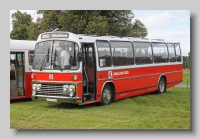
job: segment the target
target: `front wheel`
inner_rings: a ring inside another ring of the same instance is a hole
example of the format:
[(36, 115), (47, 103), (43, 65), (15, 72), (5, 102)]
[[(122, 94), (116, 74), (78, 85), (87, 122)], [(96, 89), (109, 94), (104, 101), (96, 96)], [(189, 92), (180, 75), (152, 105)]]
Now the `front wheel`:
[(166, 81), (162, 76), (159, 81), (157, 93), (160, 94), (164, 93), (166, 90)]
[(109, 105), (111, 103), (112, 99), (112, 90), (110, 86), (109, 85), (105, 85), (102, 93), (101, 101), (101, 105)]

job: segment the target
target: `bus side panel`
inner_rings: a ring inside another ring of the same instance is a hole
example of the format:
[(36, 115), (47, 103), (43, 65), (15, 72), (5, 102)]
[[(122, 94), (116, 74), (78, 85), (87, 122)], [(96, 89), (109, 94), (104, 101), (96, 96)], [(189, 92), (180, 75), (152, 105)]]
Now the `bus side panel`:
[(157, 90), (158, 80), (160, 76), (160, 74), (158, 74), (158, 68), (160, 67), (150, 67), (148, 68), (147, 66), (147, 76), (148, 74), (147, 81), (147, 92), (152, 92)]
[(25, 72), (25, 88), (24, 89), (26, 98), (31, 98), (32, 90), (31, 76), (31, 72)]
[(145, 68), (134, 68), (133, 71), (134, 74), (132, 75), (135, 77), (132, 77), (136, 79), (134, 80), (136, 85), (134, 88), (134, 90), (146, 90), (147, 83), (147, 79), (148, 79), (146, 75), (147, 73), (147, 69)]
[(99, 102), (101, 101), (101, 94), (103, 90), (103, 86), (104, 86), (106, 82), (113, 82), (113, 77), (112, 79), (113, 74), (110, 79), (109, 77), (108, 79), (108, 76), (109, 72), (107, 71), (100, 71), (102, 72), (97, 72), (96, 77), (97, 83), (96, 81), (97, 85), (96, 83), (97, 91), (96, 89), (97, 92), (96, 97), (97, 95), (96, 101)]
[[(113, 70), (112, 72), (114, 80), (115, 88), (116, 92), (118, 93), (122, 93), (126, 90), (129, 90), (129, 86), (127, 85), (125, 85), (125, 83), (127, 79), (125, 79), (125, 72), (127, 72), (127, 70), (125, 69), (121, 69), (123, 70)], [(133, 82), (129, 83), (129, 84), (133, 84), (131, 83)]]
[[(112, 80), (114, 84), (116, 93), (116, 100), (118, 100), (124, 98), (142, 94), (146, 93), (147, 87), (147, 81), (148, 77), (143, 75), (146, 75), (148, 70), (145, 68), (133, 68), (131, 69), (113, 70), (112, 73), (113, 80)], [(109, 81), (108, 75), (108, 71), (103, 71), (105, 72), (98, 72), (97, 76), (99, 80), (98, 83), (98, 95), (96, 96), (100, 96), (101, 95), (103, 86), (105, 82)], [(99, 99), (96, 101), (100, 101), (100, 99), (96, 98)], [(101, 73), (101, 77), (100, 75)]]
[(24, 91), (24, 96), (17, 96), (19, 97), (15, 96), (12, 98), (13, 93), (12, 92), (10, 89), (10, 100), (18, 100), (27, 98), (31, 98), (32, 93), (32, 89), (31, 76), (31, 72), (27, 72), (23, 75), (25, 76)]
[(99, 102), (101, 101), (101, 95), (103, 88), (103, 86), (105, 82), (105, 80), (99, 80), (101, 81), (97, 81), (97, 92), (96, 97), (97, 95), (96, 101)]
[[(98, 72), (97, 75), (97, 80), (98, 80), (97, 84), (98, 88), (97, 92), (97, 96), (99, 96), (101, 95), (103, 87), (103, 85), (107, 82), (113, 82), (115, 87), (116, 95), (116, 100), (135, 95), (139, 94), (146, 93), (147, 76), (143, 76), (145, 75), (147, 70), (144, 68), (134, 68), (132, 69), (114, 70), (112, 72), (112, 76), (113, 80), (109, 80), (108, 75), (108, 71)], [(97, 97), (97, 101), (100, 101), (100, 97), (99, 98)]]
[(100, 101), (100, 97), (103, 89), (103, 85), (104, 86), (106, 82), (113, 82), (114, 86), (115, 86), (115, 90), (117, 94), (121, 94), (116, 96), (118, 97), (119, 96), (124, 96), (123, 94), (128, 91), (133, 90), (134, 85), (133, 82), (133, 78), (129, 77), (134, 73), (130, 70), (126, 69), (123, 70), (114, 70), (113, 69), (111, 78), (108, 78), (109, 74), (108, 76), (109, 72), (108, 71), (98, 72), (97, 73), (97, 88), (98, 86), (97, 93), (97, 101)]
[(182, 64), (178, 64), (180, 65), (173, 65), (169, 66), (169, 70), (167, 74), (166, 73), (167, 83), (167, 88), (173, 87), (174, 86), (180, 83), (181, 83), (182, 79), (183, 79)]
[[(137, 68), (118, 70), (113, 70), (112, 73), (113, 80), (109, 80), (108, 75), (108, 71), (100, 72), (97, 73), (97, 80), (98, 80), (97, 84), (98, 88), (97, 92), (97, 96), (101, 95), (103, 87), (106, 81), (107, 82), (113, 82), (115, 87), (116, 93), (116, 100), (121, 99), (128, 97), (135, 96), (156, 91), (158, 87), (158, 83), (161, 75), (165, 75), (167, 79), (167, 88), (171, 87), (179, 83), (182, 79), (182, 66), (181, 64), (179, 65), (170, 65), (162, 66), (164, 65), (157, 66), (153, 66), (141, 68)], [(97, 97), (98, 101), (100, 101), (100, 97), (99, 98)]]
[(148, 80), (147, 87), (148, 87), (147, 92), (149, 92), (157, 90), (157, 86), (161, 75), (165, 75), (166, 76), (167, 84), (167, 88), (171, 87), (175, 85), (179, 84), (182, 79), (182, 66), (181, 64), (179, 65), (171, 65), (161, 66), (149, 67), (148, 69), (148, 73), (146, 74), (150, 76), (148, 76)]
[(82, 91), (83, 93), (82, 87), (82, 83), (78, 83), (80, 84), (77, 84), (77, 89), (76, 87), (77, 91), (77, 95), (76, 93), (77, 97), (82, 98)]
[[(124, 69), (119, 72), (126, 73), (128, 74), (122, 74), (121, 77), (124, 80), (121, 80), (120, 86), (122, 87), (121, 92), (117, 92), (116, 95), (116, 100), (122, 99), (128, 97), (134, 96), (146, 93), (147, 80), (148, 78), (149, 77), (145, 76), (147, 73), (147, 69), (145, 68), (135, 68), (131, 69)], [(127, 71), (129, 72), (126, 72)]]

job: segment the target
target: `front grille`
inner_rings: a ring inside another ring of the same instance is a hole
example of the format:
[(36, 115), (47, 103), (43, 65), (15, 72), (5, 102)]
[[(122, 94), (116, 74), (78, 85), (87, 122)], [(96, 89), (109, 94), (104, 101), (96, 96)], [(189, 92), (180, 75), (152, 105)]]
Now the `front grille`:
[(41, 91), (37, 91), (36, 95), (41, 95), (56, 96), (69, 96), (69, 94), (65, 92), (63, 92), (63, 84), (44, 84), (44, 82), (41, 86)]

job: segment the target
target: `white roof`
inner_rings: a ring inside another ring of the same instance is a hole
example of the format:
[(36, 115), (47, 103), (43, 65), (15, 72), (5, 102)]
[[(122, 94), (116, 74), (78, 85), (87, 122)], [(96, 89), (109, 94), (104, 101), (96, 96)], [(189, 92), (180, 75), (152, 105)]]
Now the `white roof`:
[[(43, 34), (52, 33), (68, 33), (70, 37), (65, 39), (77, 42), (96, 42), (96, 40), (106, 40), (110, 41), (114, 40), (123, 41), (133, 41), (150, 42), (158, 42), (169, 43), (168, 41), (164, 41), (163, 39), (163, 42), (160, 38), (160, 40), (156, 40), (144, 38), (139, 38), (129, 37), (125, 37), (121, 38), (116, 36), (97, 36), (93, 35), (81, 34), (76, 34), (69, 32), (60, 31), (56, 32), (46, 32), (39, 35), (37, 40), (38, 42), (44, 40), (52, 40), (50, 39), (41, 39), (41, 35)], [(63, 38), (56, 38), (57, 40), (61, 39), (64, 40)], [(173, 43), (179, 43), (177, 42), (170, 42)]]
[(35, 48), (36, 41), (26, 40), (14, 40), (10, 39), (10, 50), (16, 49), (14, 50), (21, 50), (19, 49), (24, 50), (34, 50)]

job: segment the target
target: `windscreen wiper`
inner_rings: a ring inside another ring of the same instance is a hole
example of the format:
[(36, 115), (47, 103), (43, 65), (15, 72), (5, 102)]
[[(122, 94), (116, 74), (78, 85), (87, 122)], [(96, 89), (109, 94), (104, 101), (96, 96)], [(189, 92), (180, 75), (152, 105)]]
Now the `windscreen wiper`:
[(40, 72), (41, 71), (43, 66), (46, 59), (49, 55), (49, 49), (48, 47), (48, 51), (44, 59), (40, 68)]
[(63, 71), (62, 65), (60, 68), (60, 71)]

